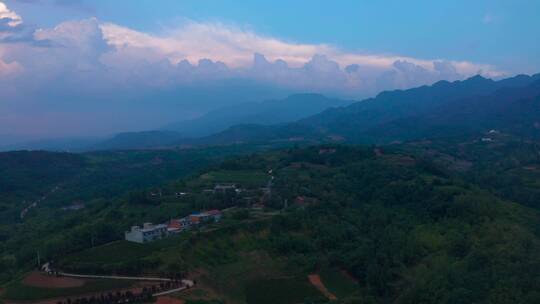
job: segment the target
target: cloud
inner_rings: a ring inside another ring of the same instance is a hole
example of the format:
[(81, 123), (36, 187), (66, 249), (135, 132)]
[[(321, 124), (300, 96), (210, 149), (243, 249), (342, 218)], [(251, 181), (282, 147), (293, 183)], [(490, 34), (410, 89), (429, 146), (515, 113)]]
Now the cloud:
[(48, 120), (56, 127), (49, 132), (104, 132), (108, 127), (110, 132), (157, 127), (166, 123), (230, 104), (279, 97), (296, 92), (316, 92), (357, 99), (373, 95), (385, 89), (406, 88), (433, 83), (439, 80), (457, 80), (479, 73), (489, 77), (498, 77), (504, 74), (491, 65), (462, 61), (415, 58), (390, 54), (374, 54), (344, 50), (328, 44), (309, 44), (289, 41), (260, 34), (240, 27), (217, 23), (185, 22), (179, 26), (152, 33), (138, 31), (121, 25), (101, 21), (95, 18), (67, 21), (50, 28), (34, 29), (24, 26), (21, 17), (0, 2), (0, 32), (4, 29), (10, 43), (0, 43), (0, 119), (5, 118), (0, 126), (0, 133), (21, 128), (25, 121), (38, 121), (45, 131)]
[(23, 71), (23, 68), (16, 62), (11, 62), (9, 63), (2, 60), (0, 60), (0, 78), (17, 75)]
[(0, 42), (10, 38), (17, 34), (21, 31), (22, 25), (21, 27), (23, 21), (21, 17), (16, 13), (12, 11), (2, 2), (0, 2)]
[(166, 56), (174, 63), (184, 59), (194, 63), (201, 59), (208, 58), (226, 63), (229, 67), (244, 67), (251, 64), (251, 59), (254, 53), (264, 53), (266, 57), (272, 60), (281, 59), (286, 61), (290, 64), (298, 66), (308, 61), (316, 53), (329, 53), (331, 48), (324, 45), (316, 45), (289, 43), (273, 38), (258, 35), (253, 32), (217, 23), (204, 23), (186, 22), (183, 26), (173, 29), (169, 29), (158, 35), (143, 33), (111, 23), (104, 23), (102, 27), (106, 40), (111, 44), (118, 47), (148, 48)]
[[(214, 79), (236, 77), (243, 77), (266, 82), (283, 87), (354, 96), (366, 96), (374, 94), (380, 89), (392, 88), (393, 84), (401, 88), (433, 83), (441, 79), (454, 80), (480, 73), (488, 77), (499, 77), (504, 74), (493, 66), (465, 61), (454, 61), (439, 59), (424, 59), (393, 55), (349, 52), (327, 44), (306, 44), (287, 41), (255, 33), (237, 26), (226, 25), (222, 23), (200, 23), (188, 21), (177, 27), (164, 29), (158, 33), (148, 33), (137, 31), (114, 23), (99, 23), (104, 39), (114, 50), (103, 56), (102, 60), (107, 66), (112, 66), (126, 77), (145, 74), (141, 69), (152, 69), (152, 65), (164, 67), (164, 60), (170, 62), (172, 66), (181, 64), (183, 73), (174, 75), (174, 70), (168, 68), (160, 74), (182, 82), (207, 77)], [(219, 71), (208, 72), (208, 61), (221, 65)], [(151, 78), (153, 83), (166, 83), (172, 80)], [(127, 67), (131, 75), (119, 71)], [(200, 67), (201, 62), (206, 63), (206, 67)]]
[(0, 20), (7, 20), (7, 25), (11, 27), (15, 27), (21, 24), (22, 22), (22, 18), (16, 13), (8, 9), (8, 7), (2, 2), (0, 2)]
[[(258, 80), (264, 80), (290, 87), (296, 83), (301, 89), (317, 90), (318, 86), (348, 93), (359, 93), (364, 89), (364, 95), (372, 94), (376, 87), (367, 87), (375, 78), (394, 71), (409, 78), (405, 83), (412, 86), (436, 81), (441, 77), (462, 78), (480, 72), (485, 76), (494, 77), (501, 76), (502, 72), (489, 65), (472, 63), (467, 61), (431, 60), (392, 55), (348, 52), (326, 44), (303, 44), (260, 35), (252, 31), (219, 23), (208, 23), (186, 22), (179, 27), (166, 29), (158, 33), (147, 33), (92, 18), (84, 20), (63, 22), (55, 27), (36, 30), (26, 44), (12, 47), (10, 60), (19, 62), (26, 68), (61, 72), (66, 69), (74, 71), (104, 70), (118, 76), (120, 81), (139, 80), (144, 82), (145, 75), (162, 75), (161, 79), (151, 78), (151, 83), (171, 84), (208, 78), (212, 80), (231, 77), (246, 77)], [(22, 19), (3, 5), (1, 10), (19, 25)]]
[[(428, 68), (432, 68), (433, 60), (420, 59), (393, 55), (369, 54), (354, 52), (347, 52), (326, 44), (305, 44), (285, 41), (275, 38), (257, 34), (252, 31), (220, 23), (205, 23), (188, 22), (176, 28), (163, 30), (160, 34), (142, 33), (113, 23), (103, 23), (101, 27), (107, 42), (116, 47), (126, 48), (128, 47), (149, 49), (175, 63), (185, 59), (193, 63), (206, 58), (223, 62), (233, 68), (251, 66), (253, 54), (257, 53), (262, 54), (271, 61), (283, 60), (293, 67), (298, 67), (302, 66), (318, 54), (325, 55), (344, 67), (353, 64), (378, 68), (390, 68), (394, 62), (401, 60), (406, 61)], [(461, 61), (452, 63), (461, 68), (466, 68), (468, 74), (472, 66), (476, 71), (481, 70), (485, 73), (499, 74), (501, 73), (489, 65), (480, 65)]]
[[(68, 50), (71, 54), (68, 57), (80, 62), (86, 62), (89, 60), (96, 64), (102, 54), (109, 50), (109, 44), (104, 40), (102, 31), (96, 18), (87, 19), (87, 20), (75, 21), (68, 21), (60, 24), (54, 28), (50, 29), (39, 29), (34, 34), (34, 39), (39, 42), (47, 42), (49, 48), (47, 51), (51, 52)], [(66, 57), (62, 58), (65, 64)]]
[[(19, 15), (12, 11), (2, 2), (0, 2), (0, 43), (5, 39), (11, 37), (14, 33), (18, 32), (22, 23), (22, 19)], [(18, 62), (14, 61), (7, 61), (3, 58), (3, 54), (6, 52), (5, 48), (0, 45), (0, 78), (10, 77), (18, 74), (22, 72), (23, 68)]]

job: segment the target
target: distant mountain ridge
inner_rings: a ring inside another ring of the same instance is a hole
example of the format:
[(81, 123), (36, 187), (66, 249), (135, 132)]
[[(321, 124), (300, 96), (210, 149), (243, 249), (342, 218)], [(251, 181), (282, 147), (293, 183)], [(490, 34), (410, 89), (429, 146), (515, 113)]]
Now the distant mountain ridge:
[(505, 87), (489, 95), (476, 96), (462, 99), (448, 103), (430, 112), (395, 120), (389, 123), (383, 124), (366, 131), (358, 136), (372, 142), (386, 142), (468, 135), (491, 130), (502, 131), (526, 138), (540, 139), (540, 79), (524, 87)]
[(47, 139), (28, 141), (20, 142), (7, 145), (0, 145), (0, 152), (5, 151), (30, 150), (36, 151), (37, 150), (49, 151), (64, 152), (78, 152), (83, 151), (89, 147), (94, 146), (105, 139), (101, 137), (76, 137), (74, 138), (69, 138)]
[[(540, 94), (536, 84), (540, 81), (540, 73), (532, 76), (521, 75), (497, 81), (477, 76), (461, 81), (450, 82), (440, 81), (431, 86), (424, 86), (412, 89), (382, 92), (377, 97), (354, 103), (348, 106), (329, 109), (317, 114), (290, 124), (263, 128), (254, 126), (235, 126), (223, 132), (199, 140), (207, 144), (213, 143), (222, 144), (228, 140), (230, 143), (271, 140), (287, 140), (298, 139), (318, 141), (344, 141), (356, 143), (387, 143), (393, 141), (409, 140), (432, 136), (446, 136), (461, 132), (480, 131), (488, 126), (515, 129), (509, 126), (492, 123), (502, 118), (507, 122), (519, 120), (521, 116), (533, 119), (536, 112), (534, 100), (530, 100), (525, 109), (517, 101), (526, 96), (531, 99)], [(476, 126), (469, 122), (465, 126), (463, 121), (456, 118), (460, 115), (481, 119)], [(431, 127), (436, 127), (438, 119), (445, 121), (446, 127), (440, 128), (439, 132), (425, 132)], [(495, 113), (489, 100), (497, 100), (499, 112)], [(536, 122), (530, 121), (528, 130), (534, 133), (533, 127)], [(468, 105), (471, 100), (475, 100), (476, 107)], [(482, 112), (489, 109), (489, 115)], [(501, 93), (506, 97), (500, 100)]]
[(151, 130), (153, 131), (131, 132), (126, 132), (117, 134), (113, 137), (88, 147), (87, 150), (122, 150), (145, 149), (153, 149), (163, 147), (167, 147), (176, 144), (184, 138), (179, 132), (169, 131)]
[[(281, 101), (274, 101), (271, 106), (264, 102), (251, 105), (243, 111), (238, 110), (238, 116), (233, 115), (235, 107), (213, 112), (195, 122), (192, 131), (206, 133), (209, 129), (204, 130), (205, 121), (217, 121), (210, 128), (221, 128), (235, 120), (245, 122), (234, 124), (226, 129), (209, 135), (192, 138), (186, 137), (183, 132), (162, 130), (139, 132), (123, 133), (92, 147), (92, 150), (149, 149), (207, 145), (222, 145), (242, 143), (303, 142), (341, 142), (371, 144), (382, 144), (397, 141), (414, 140), (433, 137), (441, 137), (483, 132), (490, 129), (501, 129), (536, 137), (540, 126), (538, 98), (540, 94), (540, 73), (532, 76), (522, 75), (497, 81), (477, 76), (461, 81), (450, 82), (442, 80), (432, 85), (405, 90), (385, 91), (375, 97), (354, 103), (327, 98), (321, 95), (311, 94), (294, 95)], [(304, 114), (289, 110), (304, 107), (311, 100), (320, 107), (329, 106), (319, 113), (290, 122), (270, 124), (270, 122), (289, 119)], [(270, 113), (281, 113), (277, 118)], [(223, 118), (224, 122), (219, 121), (220, 114)], [(343, 106), (329, 107), (330, 104)]]
[(440, 81), (431, 86), (424, 86), (407, 90), (400, 90), (383, 92), (374, 98), (355, 103), (347, 107), (328, 110), (300, 121), (300, 124), (316, 128), (323, 133), (336, 133), (355, 141), (361, 139), (356, 135), (395, 120), (407, 117), (416, 117), (435, 110), (447, 104), (458, 100), (475, 96), (489, 95), (502, 88), (523, 87), (528, 85), (536, 80), (540, 80), (540, 74), (531, 77), (522, 75), (507, 79), (496, 81), (479, 76), (475, 76), (465, 80), (452, 82)]
[(198, 137), (210, 135), (224, 130), (231, 126), (245, 124), (272, 125), (292, 122), (313, 115), (329, 108), (345, 106), (355, 101), (329, 98), (319, 94), (296, 94), (280, 100), (268, 100), (260, 102), (248, 103), (222, 108), (208, 113), (196, 119), (183, 121), (165, 126), (161, 129), (179, 132), (186, 137)]
[[(181, 122), (166, 126), (161, 130), (119, 133), (108, 139), (86, 147), (86, 150), (118, 150), (153, 149), (184, 145), (196, 145), (206, 143), (206, 137), (214, 138), (208, 144), (229, 144), (229, 136), (225, 136), (221, 139), (211, 137), (210, 134), (216, 134), (229, 128), (233, 133), (235, 129), (243, 133), (241, 126), (253, 125), (255, 129), (251, 129), (246, 133), (251, 134), (256, 129), (260, 131), (267, 129), (272, 133), (274, 129), (267, 126), (293, 122), (329, 108), (347, 105), (354, 101), (329, 98), (319, 94), (295, 94), (281, 100), (271, 100), (255, 103), (249, 103), (228, 107), (213, 111), (197, 119)], [(238, 138), (244, 138), (238, 133)], [(266, 137), (271, 136), (269, 132)]]

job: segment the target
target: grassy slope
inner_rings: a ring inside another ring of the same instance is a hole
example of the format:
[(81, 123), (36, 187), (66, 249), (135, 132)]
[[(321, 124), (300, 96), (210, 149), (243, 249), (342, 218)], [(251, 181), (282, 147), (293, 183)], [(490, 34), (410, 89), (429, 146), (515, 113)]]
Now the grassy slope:
[[(180, 177), (191, 174), (210, 164), (236, 154), (240, 154), (259, 148), (239, 146), (185, 150), (95, 152), (76, 155), (65, 153), (35, 152), (20, 152), (0, 153), (0, 195), (0, 268), (4, 269), (0, 274), (0, 284), (7, 281), (30, 268), (35, 255), (35, 249), (39, 247), (44, 258), (50, 258), (86, 248), (93, 238), (94, 244), (101, 244), (121, 237), (126, 227), (146, 221), (164, 221), (172, 215), (176, 216), (192, 211), (189, 204), (181, 204), (173, 197), (168, 204), (144, 206), (125, 204), (127, 192), (136, 190), (150, 193), (150, 187), (161, 186)], [(19, 213), (22, 209), (21, 201), (31, 202), (60, 183), (61, 188), (32, 210), (22, 222), (19, 218)], [(86, 208), (75, 212), (62, 211), (61, 207), (75, 203), (81, 202), (86, 204)]]

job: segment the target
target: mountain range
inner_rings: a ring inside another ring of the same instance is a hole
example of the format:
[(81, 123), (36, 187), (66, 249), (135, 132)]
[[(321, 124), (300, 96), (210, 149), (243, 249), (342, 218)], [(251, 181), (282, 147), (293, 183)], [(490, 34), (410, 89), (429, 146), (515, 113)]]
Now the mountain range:
[(339, 142), (377, 144), (480, 133), (492, 130), (499, 130), (536, 138), (540, 136), (540, 74), (530, 76), (522, 75), (496, 81), (478, 76), (455, 82), (440, 81), (432, 85), (405, 90), (384, 91), (373, 98), (357, 101), (330, 98), (317, 94), (302, 94), (292, 95), (284, 99), (241, 104), (212, 111), (196, 119), (167, 125), (159, 130), (120, 133), (106, 139), (100, 139), (68, 141), (41, 142), (19, 146), (24, 149), (73, 150), (77, 151), (100, 150), (160, 149), (209, 145), (221, 145), (245, 143), (300, 142)]
[(496, 81), (477, 76), (461, 81), (452, 82), (442, 81), (430, 86), (425, 86), (408, 90), (400, 90), (384, 92), (373, 98), (354, 103), (347, 106), (328, 109), (320, 113), (289, 124), (274, 126), (246, 125), (234, 126), (224, 131), (198, 140), (197, 143), (216, 144), (246, 142), (301, 140), (310, 141), (344, 141), (354, 143), (385, 143), (435, 137), (442, 137), (483, 132), (496, 129), (537, 137), (540, 131), (540, 73), (532, 76), (520, 75), (512, 78)]
[[(255, 129), (246, 130), (250, 134), (255, 130), (262, 132), (263, 129), (274, 130), (268, 126), (284, 125), (305, 118), (330, 108), (344, 106), (352, 103), (355, 101), (330, 98), (317, 94), (296, 94), (280, 100), (269, 100), (251, 103), (244, 103), (211, 111), (199, 118), (166, 125), (160, 130), (120, 133), (110, 138), (86, 147), (86, 150), (112, 150), (139, 149), (152, 149), (165, 148), (173, 146), (196, 145), (206, 142), (206, 137), (213, 138), (211, 144), (229, 144), (230, 135), (225, 135), (221, 140), (216, 137), (212, 137), (212, 133), (217, 135), (226, 130), (233, 133), (236, 128), (242, 131), (242, 125), (254, 125)], [(236, 137), (243, 137), (238, 133)], [(262, 137), (271, 136), (267, 134)]]
[(180, 132), (184, 137), (198, 137), (207, 136), (224, 130), (234, 125), (245, 124), (272, 125), (292, 122), (316, 114), (329, 108), (345, 106), (355, 101), (330, 98), (317, 94), (296, 94), (280, 100), (268, 100), (260, 102), (244, 103), (212, 111), (196, 119), (183, 121), (176, 123), (170, 124), (162, 128), (163, 130)]

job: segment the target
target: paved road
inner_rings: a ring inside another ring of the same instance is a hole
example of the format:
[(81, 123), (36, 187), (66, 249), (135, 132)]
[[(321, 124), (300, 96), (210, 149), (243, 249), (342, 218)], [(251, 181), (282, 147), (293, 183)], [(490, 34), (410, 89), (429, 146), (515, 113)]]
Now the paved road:
[(82, 278), (103, 279), (107, 279), (128, 280), (149, 281), (159, 281), (164, 282), (173, 281), (173, 280), (169, 278), (147, 277), (141, 277), (121, 276), (117, 276), (95, 275), (91, 275), (73, 274), (61, 272), (59, 272), (59, 275), (69, 277)]
[(194, 286), (194, 282), (190, 280), (182, 280), (183, 286), (179, 288), (161, 292), (152, 295), (155, 297), (162, 296), (178, 292), (188, 289), (190, 287)]

